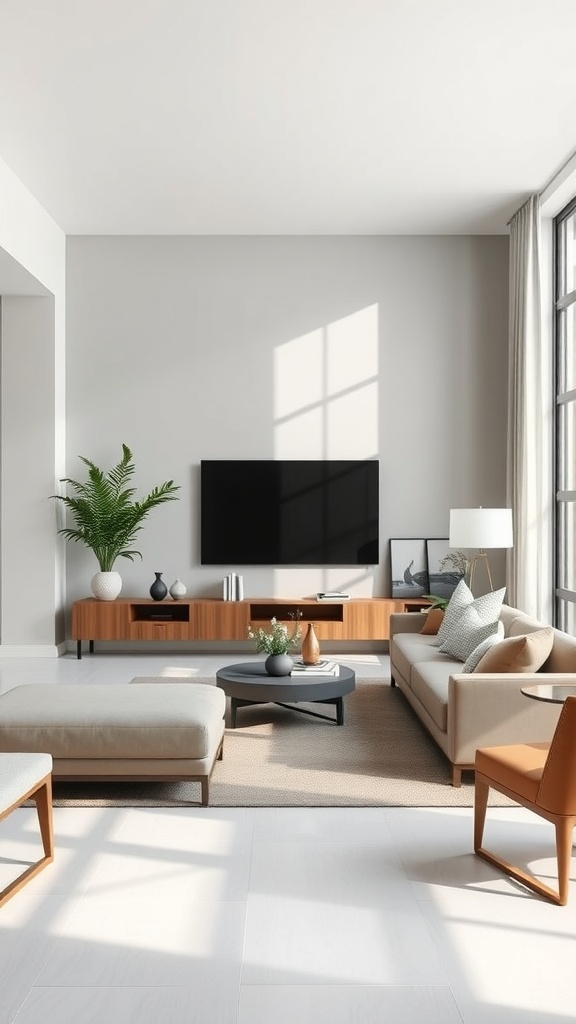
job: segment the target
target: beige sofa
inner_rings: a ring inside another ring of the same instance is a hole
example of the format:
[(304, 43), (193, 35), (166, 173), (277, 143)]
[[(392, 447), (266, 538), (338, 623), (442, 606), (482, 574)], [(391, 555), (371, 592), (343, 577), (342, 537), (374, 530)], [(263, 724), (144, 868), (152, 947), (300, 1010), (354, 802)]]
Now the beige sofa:
[[(545, 742), (551, 738), (560, 712), (560, 705), (547, 704), (528, 698), (521, 693), (521, 687), (533, 682), (563, 682), (576, 684), (576, 638), (555, 629), (552, 651), (538, 673), (462, 674), (462, 663), (438, 649), (433, 636), (420, 633), (426, 619), (425, 613), (397, 613), (390, 617), (390, 641), (391, 685), (399, 688), (452, 765), (452, 785), (460, 786), (462, 770), (473, 770), (476, 748), (518, 742)], [(505, 637), (519, 636), (542, 629), (542, 624), (510, 606), (503, 605), (500, 615)]]

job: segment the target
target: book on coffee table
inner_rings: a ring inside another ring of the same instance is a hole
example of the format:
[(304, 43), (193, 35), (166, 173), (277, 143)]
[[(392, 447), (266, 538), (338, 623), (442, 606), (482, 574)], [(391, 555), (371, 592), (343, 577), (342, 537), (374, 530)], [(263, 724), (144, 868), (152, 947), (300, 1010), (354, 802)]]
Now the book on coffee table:
[(322, 660), (316, 664), (310, 666), (301, 661), (296, 661), (291, 671), (291, 675), (339, 675), (339, 665), (331, 661)]

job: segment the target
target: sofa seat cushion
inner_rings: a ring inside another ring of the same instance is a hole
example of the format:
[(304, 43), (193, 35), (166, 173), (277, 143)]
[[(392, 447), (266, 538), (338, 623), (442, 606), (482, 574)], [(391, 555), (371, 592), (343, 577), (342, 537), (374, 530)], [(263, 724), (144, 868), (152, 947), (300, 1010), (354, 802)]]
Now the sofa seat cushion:
[(447, 732), (447, 717), (449, 682), (450, 675), (461, 673), (462, 663), (444, 658), (444, 661), (436, 661), (422, 662), (412, 668), (411, 687), (413, 693), (424, 706), (440, 730)]
[(444, 663), (446, 658), (432, 643), (435, 639), (435, 635), (426, 635), (419, 633), (398, 633), (393, 636), (390, 647), (391, 662), (399, 671), (405, 680), (410, 684), (411, 666), (422, 661), (440, 660)]
[(0, 696), (0, 751), (48, 751), (54, 758), (101, 759), (202, 759), (214, 751), (221, 738), (225, 703), (225, 693), (215, 686), (200, 684), (164, 683), (158, 686), (129, 684), (84, 686), (69, 684), (18, 686)]

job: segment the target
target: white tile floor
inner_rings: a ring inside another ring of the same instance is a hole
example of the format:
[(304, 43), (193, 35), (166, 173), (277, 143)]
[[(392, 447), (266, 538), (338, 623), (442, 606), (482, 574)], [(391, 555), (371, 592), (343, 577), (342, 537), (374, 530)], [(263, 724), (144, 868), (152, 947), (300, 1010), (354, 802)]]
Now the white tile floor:
[[(568, 908), (556, 908), (521, 889), (471, 854), (471, 810), (462, 808), (232, 809), (167, 809), (55, 809), (56, 861), (0, 910), (0, 1024), (89, 1024), (309, 1024), (413, 1024), (567, 1024), (576, 1020), (576, 884)], [(201, 676), (239, 656), (97, 655), (77, 661), (74, 655), (58, 660), (0, 661), (0, 691), (32, 681), (122, 682), (139, 675), (197, 671)], [(523, 858), (546, 876), (553, 874), (552, 828), (520, 809), (490, 810), (487, 839), (509, 856)], [(22, 808), (0, 823), (0, 884), (38, 852), (35, 811)], [(366, 675), (386, 671), (386, 657), (341, 657)]]

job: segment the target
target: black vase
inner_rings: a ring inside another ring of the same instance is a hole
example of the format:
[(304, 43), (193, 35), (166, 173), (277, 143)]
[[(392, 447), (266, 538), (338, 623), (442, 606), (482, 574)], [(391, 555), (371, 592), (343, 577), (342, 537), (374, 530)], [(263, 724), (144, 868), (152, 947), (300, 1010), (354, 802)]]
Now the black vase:
[(160, 601), (164, 599), (168, 593), (168, 589), (162, 578), (162, 572), (155, 572), (155, 579), (150, 588), (150, 595), (153, 600)]

